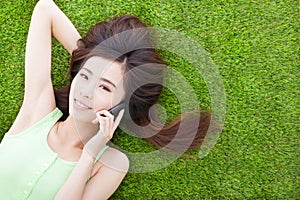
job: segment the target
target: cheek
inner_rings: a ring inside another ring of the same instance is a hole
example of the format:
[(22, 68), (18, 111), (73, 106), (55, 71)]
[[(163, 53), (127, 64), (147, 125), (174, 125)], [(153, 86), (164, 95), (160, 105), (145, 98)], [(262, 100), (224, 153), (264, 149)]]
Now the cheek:
[(74, 96), (74, 83), (75, 85), (74, 81), (75, 82), (74, 80), (71, 84), (70, 88), (69, 97), (69, 102), (70, 104), (73, 100)]
[(75, 76), (75, 78), (73, 80), (71, 84), (70, 93), (70, 97), (74, 97), (78, 95), (77, 93), (79, 92), (81, 87), (80, 80), (79, 81), (77, 77), (79, 76)]
[(104, 93), (98, 92), (96, 91), (94, 95), (94, 111), (96, 112), (104, 109), (108, 109), (112, 107), (112, 101), (111, 101), (112, 99), (110, 94), (103, 92)]

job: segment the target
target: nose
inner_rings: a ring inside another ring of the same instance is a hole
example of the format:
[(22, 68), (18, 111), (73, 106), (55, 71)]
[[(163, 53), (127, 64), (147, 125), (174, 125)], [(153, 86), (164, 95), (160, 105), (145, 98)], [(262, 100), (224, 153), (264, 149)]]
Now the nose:
[(86, 85), (85, 87), (81, 88), (80, 93), (81, 96), (87, 99), (91, 100), (93, 97), (94, 89), (95, 88), (90, 85)]

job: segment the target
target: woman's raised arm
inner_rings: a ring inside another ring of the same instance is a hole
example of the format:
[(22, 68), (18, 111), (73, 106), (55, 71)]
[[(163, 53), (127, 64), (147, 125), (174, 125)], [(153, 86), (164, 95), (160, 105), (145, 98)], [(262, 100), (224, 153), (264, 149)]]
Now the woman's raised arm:
[(57, 6), (52, 0), (40, 0), (35, 7), (32, 16), (26, 45), (25, 66), (25, 91), (23, 103), (19, 113), (14, 123), (9, 132), (12, 133), (17, 133), (32, 125), (53, 110), (56, 106), (53, 88), (51, 78), (51, 40), (53, 35), (71, 54), (73, 50), (77, 48), (76, 43), (80, 36), (75, 27), (62, 11)]

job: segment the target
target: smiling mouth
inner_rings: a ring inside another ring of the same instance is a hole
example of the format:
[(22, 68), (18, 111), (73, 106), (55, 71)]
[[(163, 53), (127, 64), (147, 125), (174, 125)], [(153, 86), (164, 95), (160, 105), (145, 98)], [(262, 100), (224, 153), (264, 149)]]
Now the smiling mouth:
[(93, 108), (89, 107), (86, 105), (82, 103), (76, 99), (74, 99), (74, 103), (78, 108), (83, 109), (91, 109)]

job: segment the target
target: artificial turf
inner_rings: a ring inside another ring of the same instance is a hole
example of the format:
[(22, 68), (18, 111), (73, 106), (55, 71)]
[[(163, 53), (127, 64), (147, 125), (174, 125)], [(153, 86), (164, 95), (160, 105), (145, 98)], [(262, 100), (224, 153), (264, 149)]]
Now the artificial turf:
[[(300, 199), (300, 174), (299, 79), (299, 1), (270, 1), (264, 0), (248, 1), (220, 0), (212, 1), (204, 0), (200, 1), (162, 0), (150, 1), (132, 0), (96, 1), (89, 0), (63, 1), (55, 1), (73, 22), (82, 35), (95, 23), (113, 16), (125, 14), (135, 14), (148, 24), (158, 28), (165, 28), (178, 31), (191, 38), (204, 48), (214, 62), (222, 78), (226, 95), (226, 114), (224, 129), (211, 152), (202, 159), (198, 158), (198, 151), (188, 152), (192, 156), (179, 158), (164, 168), (145, 173), (129, 173), (111, 199)], [(21, 105), (23, 95), (25, 43), (31, 15), (36, 1), (16, 1), (8, 0), (0, 2), (0, 39), (1, 43), (0, 54), (0, 95), (0, 106), (1, 114), (0, 139), (10, 127)], [(161, 53), (170, 66), (178, 71), (192, 86), (199, 102), (200, 109), (211, 109), (210, 92), (203, 79), (190, 63), (180, 57), (167, 52)], [(69, 61), (68, 53), (54, 40), (53, 45), (53, 76), (55, 88), (66, 84), (64, 77)], [(120, 147), (131, 152), (150, 152), (154, 149), (144, 141), (119, 131), (113, 141)], [(159, 102), (166, 107), (169, 119), (180, 113), (180, 106), (171, 90), (166, 89)]]

